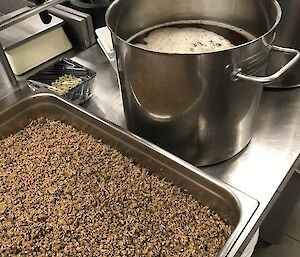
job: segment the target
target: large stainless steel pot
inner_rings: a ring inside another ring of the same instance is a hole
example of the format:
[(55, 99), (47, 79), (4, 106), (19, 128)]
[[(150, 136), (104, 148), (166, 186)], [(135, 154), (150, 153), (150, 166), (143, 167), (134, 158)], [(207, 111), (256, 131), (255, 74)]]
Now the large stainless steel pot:
[[(109, 8), (106, 14), (106, 23), (111, 32), (117, 59), (119, 76), (127, 125), (131, 131), (159, 145), (186, 160), (196, 165), (208, 165), (227, 159), (239, 152), (249, 143), (252, 133), (252, 127), (262, 91), (262, 86), (258, 83), (271, 81), (278, 77), (294, 64), (299, 56), (299, 52), (295, 50), (282, 48), (272, 45), (275, 34), (275, 29), (279, 22), (281, 15), (280, 5), (274, 0), (119, 0), (115, 0)], [(131, 37), (139, 32), (161, 24), (183, 22), (209, 22), (238, 31), (242, 30), (254, 36), (251, 41), (223, 51), (198, 54), (168, 54), (149, 51), (138, 47), (127, 41)], [(264, 77), (267, 60), (271, 49), (295, 55), (289, 63), (270, 76)]]

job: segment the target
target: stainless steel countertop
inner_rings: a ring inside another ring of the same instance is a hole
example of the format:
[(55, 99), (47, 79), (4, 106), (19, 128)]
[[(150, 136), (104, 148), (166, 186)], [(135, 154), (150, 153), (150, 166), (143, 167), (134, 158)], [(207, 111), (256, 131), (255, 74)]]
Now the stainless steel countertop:
[[(265, 89), (263, 95), (255, 127), (253, 138), (249, 145), (240, 153), (229, 160), (216, 165), (202, 167), (201, 169), (226, 183), (256, 199), (259, 201), (259, 206), (242, 234), (228, 256), (239, 256), (249, 241), (260, 225), (294, 171), (292, 167), (300, 152), (300, 87), (295, 89), (277, 90)], [(116, 74), (102, 51), (98, 45), (94, 46), (78, 54), (72, 59), (83, 65), (92, 69), (97, 73), (93, 90), (93, 96), (89, 101), (82, 105), (86, 110), (95, 115), (109, 120), (122, 127), (126, 127), (121, 96), (118, 85)], [(0, 89), (0, 96), (8, 91)]]
[(253, 138), (247, 148), (239, 154), (228, 161), (208, 167), (203, 168), (203, 170), (258, 200), (260, 205), (244, 233), (252, 235), (255, 229), (259, 227), (268, 212), (282, 191), (294, 171), (292, 167), (296, 160), (300, 152), (300, 87), (295, 89), (275, 90), (265, 89), (263, 95), (258, 115), (255, 126)]
[[(251, 196), (259, 201), (259, 206), (245, 230), (236, 245), (243, 245), (238, 249), (232, 249), (230, 256), (238, 256), (246, 245), (262, 222), (265, 216), (278, 197), (293, 172), (292, 167), (300, 152), (300, 88), (281, 90), (268, 89), (264, 90), (262, 99), (254, 131), (254, 135), (252, 140), (245, 150), (229, 160), (216, 165), (209, 166), (200, 168), (215, 177), (243, 192)], [(95, 115), (103, 117), (117, 124), (122, 127), (126, 127), (121, 96), (118, 85), (116, 74), (98, 45), (96, 45), (75, 56), (74, 60), (96, 71), (97, 73), (93, 95), (93, 97), (82, 106)]]

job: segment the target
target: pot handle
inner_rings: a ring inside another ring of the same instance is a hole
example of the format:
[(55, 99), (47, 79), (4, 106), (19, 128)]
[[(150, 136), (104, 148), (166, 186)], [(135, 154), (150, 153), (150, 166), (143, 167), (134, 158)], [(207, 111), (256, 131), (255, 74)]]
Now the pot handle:
[(288, 55), (294, 55), (294, 57), (281, 68), (278, 71), (271, 75), (267, 76), (256, 76), (248, 75), (240, 72), (243, 69), (239, 68), (237, 69), (232, 72), (232, 76), (235, 80), (240, 79), (253, 82), (266, 83), (271, 82), (277, 79), (283, 74), (291, 68), (298, 60), (300, 56), (300, 52), (298, 50), (294, 49), (286, 48), (274, 45), (271, 45), (270, 48), (271, 50), (281, 52)]

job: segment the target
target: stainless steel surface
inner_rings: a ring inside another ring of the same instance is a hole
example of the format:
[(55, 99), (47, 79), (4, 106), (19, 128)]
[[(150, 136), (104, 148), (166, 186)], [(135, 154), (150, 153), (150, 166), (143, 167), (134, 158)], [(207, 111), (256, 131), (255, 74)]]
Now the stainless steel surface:
[[(14, 90), (17, 85), (17, 81), (8, 61), (3, 49), (1, 42), (0, 43), (0, 78), (2, 82), (2, 84), (0, 84), (0, 92), (5, 92), (5, 91), (9, 92), (12, 90)], [(0, 31), (4, 29), (33, 15), (48, 9), (49, 8), (63, 2), (65, 2), (65, 0), (50, 0), (52, 1), (48, 1), (41, 5), (33, 8), (14, 17), (12, 17), (0, 23)]]
[(268, 212), (277, 199), (287, 182), (290, 178), (294, 171), (292, 167), (300, 152), (300, 117), (299, 113), (300, 107), (300, 89), (296, 88), (284, 91), (272, 90), (265, 90), (260, 108), (258, 117), (254, 131), (254, 135), (252, 141), (246, 149), (238, 155), (223, 163), (205, 168), (203, 170), (227, 183), (236, 187), (259, 200), (260, 205), (248, 227), (244, 233), (252, 233), (251, 227), (257, 227), (261, 223)]
[[(19, 22), (13, 26), (7, 28), (0, 31), (0, 41), (4, 49), (7, 50), (14, 48), (30, 39), (34, 37), (52, 29), (57, 28), (57, 26), (61, 26), (63, 24), (63, 20), (58, 17), (52, 16), (52, 21), (48, 24), (44, 24), (38, 15), (34, 15), (24, 20)], [(26, 7), (21, 9), (20, 9), (7, 15), (1, 16), (0, 20), (4, 20), (8, 17), (13, 17), (19, 13), (27, 10), (30, 8)]]
[[(240, 256), (247, 244), (282, 191), (293, 172), (292, 166), (300, 152), (300, 88), (281, 91), (268, 89), (264, 90), (262, 98), (254, 128), (254, 136), (248, 147), (242, 152), (225, 162), (215, 165), (204, 167), (201, 169), (215, 177), (216, 177), (253, 197), (259, 201), (259, 206), (235, 246), (228, 255), (228, 257)], [(126, 125), (121, 96), (116, 75), (99, 46), (95, 45), (87, 50), (76, 55), (73, 59), (78, 62), (96, 71), (95, 85), (92, 98), (83, 106), (87, 111), (101, 117), (103, 117), (125, 128)]]
[(96, 43), (95, 30), (93, 24), (92, 18), (89, 14), (81, 12), (72, 8), (62, 5), (56, 5), (55, 8), (81, 17), (85, 18), (87, 23), (88, 32), (91, 44), (92, 45)]
[[(148, 0), (131, 0), (125, 1), (119, 0), (112, 3), (106, 14), (106, 24), (111, 31), (118, 62), (118, 69), (126, 119), (129, 130), (157, 144), (178, 156), (196, 165), (206, 165), (216, 163), (227, 159), (239, 152), (249, 143), (252, 133), (252, 128), (263, 87), (255, 82), (239, 80), (231, 80), (231, 73), (237, 70), (249, 75), (260, 76), (265, 75), (265, 68), (270, 49), (267, 45), (272, 44), (275, 29), (281, 17), (281, 11), (278, 3), (274, 0), (255, 1), (251, 0), (240, 1), (236, 0), (226, 2), (219, 0), (208, 1), (202, 0), (154, 0), (149, 5)], [(226, 50), (199, 54), (195, 53), (187, 54), (166, 54), (145, 50), (129, 42), (128, 39), (142, 31), (153, 27), (171, 23), (176, 24), (211, 24), (221, 28), (231, 29), (239, 33), (245, 32), (252, 35), (252, 39)]]
[(49, 8), (49, 12), (61, 18), (65, 21), (65, 24), (64, 29), (72, 43), (77, 47), (82, 50), (86, 49), (92, 45), (88, 31), (87, 21), (86, 18), (72, 14), (56, 8), (57, 7)]
[(243, 74), (239, 71), (234, 71), (235, 75), (238, 79), (242, 79), (248, 81), (254, 82), (265, 83), (272, 82), (277, 79), (289, 70), (296, 64), (299, 59), (300, 55), (300, 53), (298, 50), (275, 46), (276, 45), (271, 45), (270, 48), (271, 50), (280, 52), (289, 55), (294, 55), (292, 59), (290, 60), (278, 70), (274, 73), (272, 75), (259, 77), (257, 76)]
[(24, 7), (30, 6), (34, 6), (34, 4), (28, 0), (11, 0), (7, 1), (0, 1), (0, 14), (2, 15), (7, 14), (16, 10), (20, 9)]
[(24, 97), (21, 93), (16, 97), (7, 96), (0, 104), (0, 108), (5, 111), (0, 113), (0, 137), (3, 138), (23, 128), (33, 119), (40, 117), (44, 117), (61, 120), (115, 147), (121, 152), (149, 169), (152, 174), (171, 182), (176, 185), (187, 190), (187, 193), (192, 195), (202, 203), (209, 206), (225, 218), (236, 227), (231, 236), (221, 250), (219, 256), (226, 256), (237, 240), (250, 219), (256, 208), (258, 203), (256, 200), (206, 174), (200, 170), (152, 144), (104, 120), (98, 118), (50, 93), (33, 93)]
[(298, 172), (300, 172), (300, 154), (294, 165), (295, 170)]
[(27, 11), (21, 13), (13, 17), (11, 17), (5, 20), (0, 22), (0, 31), (9, 27), (32, 16), (48, 9), (49, 8), (67, 1), (68, 0), (49, 0), (40, 5), (31, 8)]
[(103, 117), (122, 127), (126, 128), (127, 127), (124, 114), (123, 105), (116, 74), (115, 72), (108, 62), (105, 56), (98, 45), (94, 45), (94, 46), (78, 54), (72, 59), (77, 62), (95, 71), (97, 75), (96, 74), (94, 85), (92, 92), (93, 95), (90, 100), (83, 105), (88, 111), (97, 116)]
[[(300, 0), (278, 0), (282, 8), (283, 13), (281, 22), (278, 27), (277, 32), (275, 43), (287, 47), (291, 47), (300, 50), (300, 35), (299, 31), (300, 17)], [(300, 86), (300, 60), (288, 73), (272, 83), (267, 85), (268, 87), (281, 88), (289, 88), (296, 87)], [(272, 72), (280, 67), (286, 63), (289, 57), (282, 55), (272, 55), (269, 63), (268, 70), (270, 72)]]
[(0, 88), (7, 89), (12, 89), (16, 87), (17, 86), (17, 82), (14, 74), (8, 61), (0, 43)]

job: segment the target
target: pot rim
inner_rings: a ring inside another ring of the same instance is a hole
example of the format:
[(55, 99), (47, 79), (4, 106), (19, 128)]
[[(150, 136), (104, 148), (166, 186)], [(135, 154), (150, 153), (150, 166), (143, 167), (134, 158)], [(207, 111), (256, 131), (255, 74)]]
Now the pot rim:
[(190, 56), (199, 55), (210, 54), (221, 53), (230, 50), (235, 50), (249, 45), (257, 42), (261, 40), (265, 43), (265, 37), (266, 37), (273, 32), (279, 23), (281, 19), (282, 15), (282, 10), (280, 5), (277, 0), (272, 0), (272, 1), (275, 6), (277, 13), (276, 19), (272, 27), (266, 32), (260, 36), (252, 40), (242, 44), (225, 49), (216, 51), (209, 51), (201, 53), (194, 53), (196, 52), (188, 53), (174, 53), (160, 52), (147, 49), (143, 48), (131, 43), (126, 41), (116, 34), (109, 24), (108, 20), (112, 8), (121, 1), (124, 1), (122, 0), (114, 0), (110, 5), (107, 10), (105, 14), (105, 21), (106, 25), (110, 31), (114, 36), (127, 45), (131, 46), (131, 47), (151, 53), (157, 54), (172, 55), (172, 56), (177, 55), (192, 55)]

